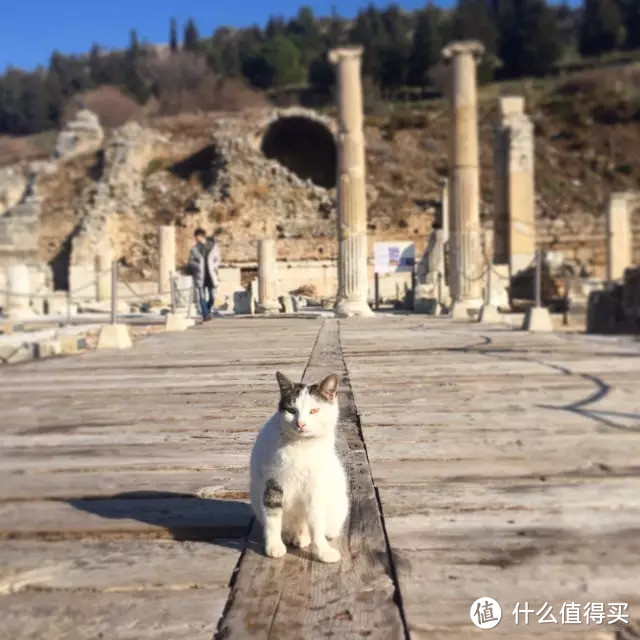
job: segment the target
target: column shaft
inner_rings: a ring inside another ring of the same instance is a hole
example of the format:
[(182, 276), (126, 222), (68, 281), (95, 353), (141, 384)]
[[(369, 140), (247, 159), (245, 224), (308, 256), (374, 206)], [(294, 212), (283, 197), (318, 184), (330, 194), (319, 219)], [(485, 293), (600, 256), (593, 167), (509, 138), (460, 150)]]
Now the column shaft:
[(30, 305), (30, 287), (29, 270), (26, 264), (17, 264), (8, 266), (6, 271), (7, 291), (8, 289), (6, 315), (10, 318), (25, 318), (34, 315)]
[(628, 194), (623, 192), (611, 193), (607, 215), (606, 231), (607, 243), (607, 278), (609, 282), (622, 279), (626, 268), (632, 266), (632, 237), (628, 201)]
[(473, 41), (452, 43), (443, 50), (443, 56), (451, 63), (451, 80), (450, 99), (452, 115), (450, 125), (450, 242), (452, 262), (452, 275), (451, 282), (455, 302), (481, 305), (482, 277), (484, 264), (482, 256), (479, 215), (479, 169), (476, 77), (476, 57), (483, 53), (482, 44)]
[(500, 98), (500, 121), (494, 134), (494, 167), (496, 203), (495, 220), (497, 262), (505, 262), (509, 264), (512, 276), (529, 267), (534, 259), (536, 246), (534, 164), (534, 143), (533, 124), (524, 111), (524, 99), (518, 95)]
[(176, 269), (176, 251), (175, 228), (172, 224), (158, 227), (159, 249), (158, 289), (159, 293), (169, 293), (171, 289), (170, 281), (171, 275)]
[(277, 269), (276, 244), (274, 239), (266, 238), (262, 238), (258, 244), (258, 313), (278, 313), (280, 310), (280, 306), (277, 300)]
[(109, 248), (105, 248), (96, 255), (95, 265), (96, 273), (96, 299), (99, 301), (109, 300), (111, 297), (111, 285), (112, 277), (111, 270), (113, 258), (113, 251)]
[(338, 275), (339, 287), (335, 314), (341, 316), (367, 316), (373, 314), (367, 303), (368, 291), (368, 262), (364, 134), (363, 134), (362, 91), (360, 73), (362, 49), (358, 47), (332, 50), (329, 59), (337, 68), (338, 107), (339, 119), (337, 172), (338, 210)]

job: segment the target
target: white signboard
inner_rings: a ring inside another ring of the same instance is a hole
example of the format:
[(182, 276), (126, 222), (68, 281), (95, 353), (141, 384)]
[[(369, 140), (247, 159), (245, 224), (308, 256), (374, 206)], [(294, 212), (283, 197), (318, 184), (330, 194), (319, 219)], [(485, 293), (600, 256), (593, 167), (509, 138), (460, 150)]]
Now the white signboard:
[(415, 248), (413, 242), (401, 241), (395, 242), (378, 242), (374, 243), (374, 272), (380, 274), (408, 271), (412, 271), (415, 261)]

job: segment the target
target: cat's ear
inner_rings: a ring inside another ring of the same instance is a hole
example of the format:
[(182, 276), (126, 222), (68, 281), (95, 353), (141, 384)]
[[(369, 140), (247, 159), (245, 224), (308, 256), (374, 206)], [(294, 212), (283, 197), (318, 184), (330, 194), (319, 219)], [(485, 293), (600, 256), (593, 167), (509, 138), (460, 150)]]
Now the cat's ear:
[(323, 380), (318, 383), (317, 388), (319, 393), (323, 398), (332, 403), (334, 402), (337, 396), (337, 390), (339, 382), (339, 378), (338, 374), (333, 373), (324, 378)]
[(276, 376), (281, 393), (286, 393), (284, 392), (290, 391), (295, 387), (294, 383), (283, 374), (280, 371), (276, 372)]

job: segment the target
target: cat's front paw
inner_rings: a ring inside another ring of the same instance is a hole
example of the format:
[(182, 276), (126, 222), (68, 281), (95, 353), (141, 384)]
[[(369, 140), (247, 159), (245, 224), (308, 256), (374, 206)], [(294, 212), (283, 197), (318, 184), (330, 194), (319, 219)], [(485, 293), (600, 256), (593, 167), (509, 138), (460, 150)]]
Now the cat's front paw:
[(287, 549), (284, 543), (280, 540), (270, 540), (265, 543), (265, 552), (268, 557), (277, 558), (283, 557), (286, 553)]
[(340, 551), (328, 545), (317, 549), (315, 555), (318, 560), (325, 563), (334, 563), (339, 561), (341, 557)]

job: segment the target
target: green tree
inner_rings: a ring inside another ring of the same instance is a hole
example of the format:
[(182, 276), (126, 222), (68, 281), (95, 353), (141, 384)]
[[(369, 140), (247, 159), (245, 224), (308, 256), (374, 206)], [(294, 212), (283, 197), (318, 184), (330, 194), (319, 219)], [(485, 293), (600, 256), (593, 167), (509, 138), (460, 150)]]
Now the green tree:
[(332, 5), (330, 21), (326, 36), (326, 46), (330, 49), (339, 46), (342, 42), (344, 38), (344, 22), (338, 13), (336, 6)]
[(139, 46), (137, 32), (132, 30), (130, 36), (130, 45), (125, 55), (123, 62), (123, 85), (127, 92), (137, 100), (141, 104), (147, 101), (151, 94), (151, 92), (140, 71), (140, 62), (144, 56), (141, 47)]
[(323, 50), (322, 38), (312, 9), (307, 6), (303, 6), (299, 11), (296, 17), (287, 24), (286, 34), (301, 52), (302, 62), (305, 67)]
[(452, 38), (456, 40), (478, 40), (484, 45), (486, 54), (478, 65), (478, 82), (486, 82), (492, 79), (493, 73), (492, 59), (495, 55), (497, 50), (498, 32), (494, 8), (485, 0), (461, 0), (456, 8), (452, 19), (451, 32)]
[(327, 90), (334, 84), (335, 78), (335, 72), (325, 53), (319, 56), (310, 63), (309, 70), (309, 82), (316, 87), (320, 89)]
[(54, 50), (50, 60), (49, 71), (57, 76), (61, 92), (64, 97), (70, 97), (79, 92), (89, 89), (93, 87), (90, 71), (88, 65), (80, 57), (72, 56), (66, 56)]
[(615, 49), (622, 43), (623, 35), (623, 28), (621, 12), (614, 0), (585, 0), (579, 30), (579, 49), (581, 54), (587, 56), (595, 56)]
[(194, 20), (190, 18), (187, 22), (184, 29), (183, 42), (183, 47), (185, 50), (194, 51), (198, 49), (199, 43), (200, 38), (199, 33)]
[(301, 63), (300, 52), (290, 39), (283, 35), (279, 35), (264, 43), (243, 65), (243, 72), (249, 81), (257, 88), (266, 89), (272, 87), (282, 87), (287, 85), (300, 83), (305, 80), (306, 72)]
[(170, 23), (170, 33), (169, 40), (170, 50), (174, 53), (178, 51), (178, 32), (177, 23), (176, 19), (172, 17)]
[(287, 25), (285, 19), (281, 16), (271, 16), (268, 21), (265, 28), (265, 35), (267, 39), (271, 39), (278, 35), (282, 35), (286, 33)]
[(359, 12), (349, 35), (349, 39), (353, 43), (362, 45), (364, 49), (364, 54), (362, 66), (363, 75), (371, 77), (377, 85), (381, 82), (384, 53), (389, 43), (386, 29), (380, 12), (374, 5), (370, 5), (364, 10)]
[(419, 12), (413, 37), (411, 51), (409, 56), (408, 83), (417, 86), (421, 86), (426, 82), (429, 69), (440, 61), (443, 44), (441, 32), (442, 11), (432, 4), (430, 4)]
[(385, 43), (380, 50), (380, 87), (387, 92), (392, 91), (405, 84), (407, 77), (408, 63), (411, 47), (411, 41), (409, 35), (411, 27), (406, 15), (395, 4), (391, 4), (381, 13), (381, 17), (385, 32)]
[(256, 50), (264, 41), (260, 29), (254, 26), (247, 29), (243, 29), (237, 33), (237, 41), (238, 53), (241, 64), (242, 64), (252, 56), (253, 56)]
[(499, 21), (500, 31), (498, 53), (503, 63), (503, 75), (507, 77), (519, 77), (525, 75), (542, 76), (550, 71), (562, 52), (559, 30), (555, 12), (542, 0), (502, 0), (499, 9)]
[(139, 55), (140, 51), (139, 41), (138, 37), (137, 30), (131, 28), (130, 32), (129, 53), (135, 57)]
[(217, 29), (205, 50), (208, 62), (212, 69), (218, 73), (230, 77), (236, 77), (241, 75), (242, 66), (240, 55), (239, 40), (234, 30), (227, 27), (221, 27)]
[(494, 54), (497, 48), (498, 30), (492, 7), (484, 0), (460, 0), (455, 10), (453, 20), (453, 37), (458, 40), (480, 40), (488, 53)]
[(620, 0), (619, 4), (626, 32), (624, 43), (625, 48), (630, 49), (636, 49), (640, 48), (640, 0)]

